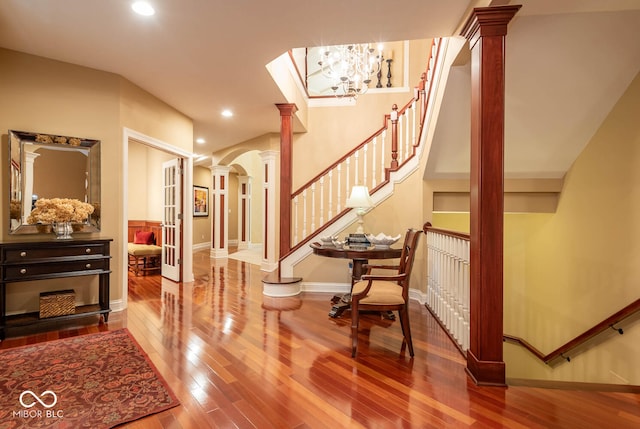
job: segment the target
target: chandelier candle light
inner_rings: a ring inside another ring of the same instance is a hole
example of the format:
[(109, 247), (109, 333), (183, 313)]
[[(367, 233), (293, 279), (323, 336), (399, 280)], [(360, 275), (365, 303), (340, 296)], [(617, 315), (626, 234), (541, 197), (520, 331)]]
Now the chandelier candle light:
[(331, 88), (336, 96), (340, 97), (347, 96), (351, 96), (355, 97), (366, 92), (371, 81), (371, 76), (377, 75), (381, 68), (381, 64), (383, 60), (382, 49), (382, 44), (378, 45), (377, 49), (371, 47), (371, 44), (351, 44), (347, 45), (341, 45), (322, 48), (322, 53), (321, 60), (317, 63), (321, 66), (322, 73), (331, 83)]

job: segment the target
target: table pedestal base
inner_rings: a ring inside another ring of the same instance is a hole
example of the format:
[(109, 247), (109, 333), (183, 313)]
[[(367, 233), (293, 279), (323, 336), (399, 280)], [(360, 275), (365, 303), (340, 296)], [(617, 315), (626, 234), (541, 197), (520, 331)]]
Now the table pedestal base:
[(334, 295), (331, 301), (334, 304), (329, 312), (329, 317), (335, 318), (340, 317), (345, 310), (350, 309), (351, 303), (351, 296), (349, 293), (342, 295)]

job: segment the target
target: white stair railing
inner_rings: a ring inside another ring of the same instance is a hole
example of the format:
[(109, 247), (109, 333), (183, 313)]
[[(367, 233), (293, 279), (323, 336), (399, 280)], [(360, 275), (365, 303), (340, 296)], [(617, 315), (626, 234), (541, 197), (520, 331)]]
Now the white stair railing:
[(468, 234), (461, 233), (434, 228), (430, 224), (426, 224), (424, 230), (427, 236), (427, 289), (426, 306), (465, 354), (469, 347), (470, 327), (469, 323), (470, 295), (470, 239)]
[[(372, 194), (388, 182), (390, 171), (396, 170), (414, 156), (419, 143), (424, 117), (432, 83), (433, 69), (436, 63), (434, 59), (438, 54), (441, 41), (435, 38), (427, 62), (428, 66), (411, 100), (400, 110), (394, 105), (391, 112), (385, 116), (382, 127), (376, 131), (367, 139), (337, 161), (294, 192), (291, 196), (292, 201), (291, 234), (292, 239), (291, 248), (301, 245), (347, 211), (346, 200), (350, 194), (352, 186), (357, 184), (367, 186)], [(298, 207), (302, 198), (303, 208)]]

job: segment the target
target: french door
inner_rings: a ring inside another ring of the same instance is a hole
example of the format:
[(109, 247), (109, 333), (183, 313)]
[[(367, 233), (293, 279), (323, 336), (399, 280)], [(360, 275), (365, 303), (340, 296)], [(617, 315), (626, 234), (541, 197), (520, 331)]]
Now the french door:
[(180, 267), (181, 261), (182, 201), (181, 191), (182, 187), (182, 159), (177, 158), (163, 163), (163, 209), (162, 232), (162, 276), (179, 283), (181, 271)]

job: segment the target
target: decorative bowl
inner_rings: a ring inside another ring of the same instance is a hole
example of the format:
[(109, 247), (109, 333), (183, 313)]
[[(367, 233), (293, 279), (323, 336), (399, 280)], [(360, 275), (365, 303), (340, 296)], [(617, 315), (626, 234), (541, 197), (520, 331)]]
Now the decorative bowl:
[(342, 249), (346, 243), (346, 241), (344, 240), (338, 240), (336, 236), (336, 239), (333, 240), (332, 243), (337, 249)]
[(371, 234), (366, 235), (369, 242), (377, 248), (383, 249), (387, 249), (401, 238), (401, 233), (395, 237), (389, 236), (383, 233), (379, 233), (379, 234), (375, 236)]
[(322, 246), (329, 247), (335, 246), (334, 245), (333, 240), (338, 240), (338, 236), (327, 236), (325, 237), (320, 237), (321, 242)]

